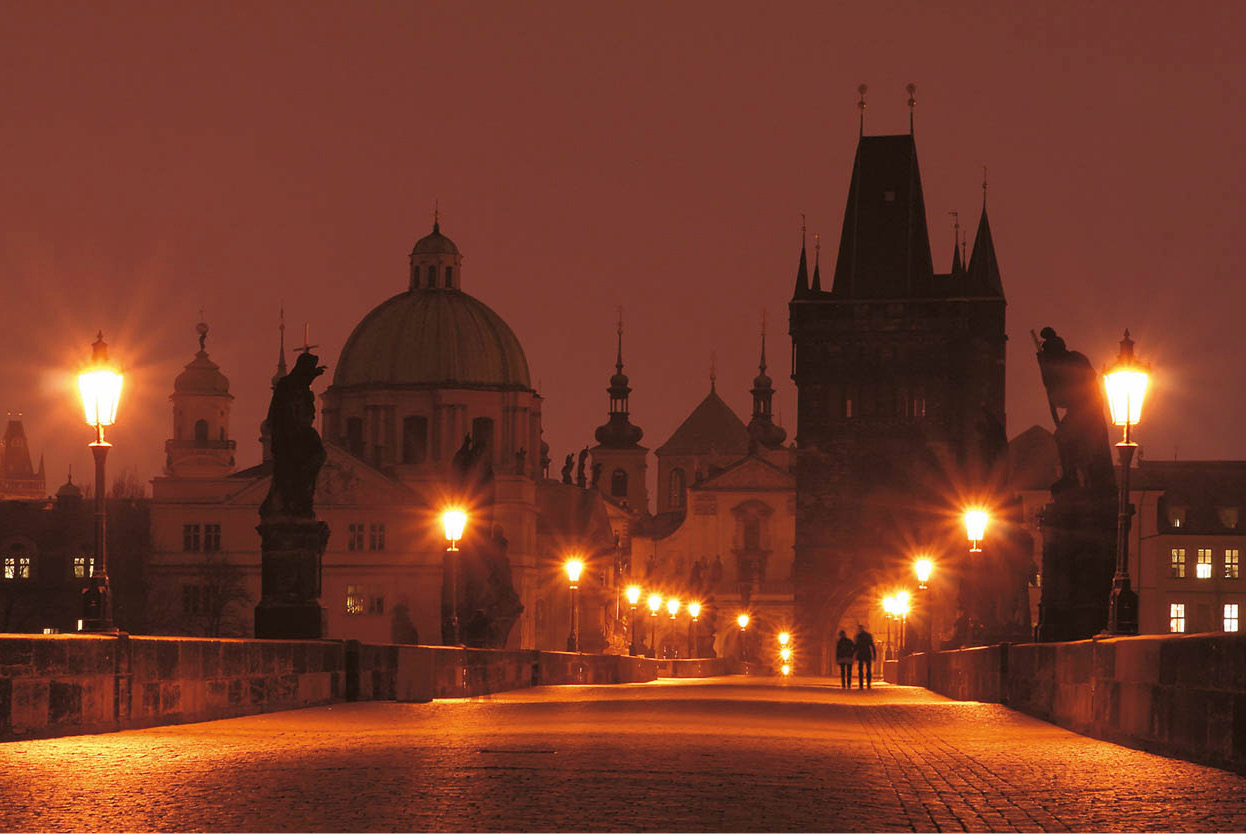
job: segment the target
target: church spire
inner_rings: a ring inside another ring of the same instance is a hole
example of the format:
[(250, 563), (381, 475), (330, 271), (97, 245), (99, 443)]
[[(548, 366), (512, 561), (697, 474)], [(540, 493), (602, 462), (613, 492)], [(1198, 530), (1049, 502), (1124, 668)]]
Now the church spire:
[(279, 311), (279, 354), (276, 373), (272, 380), (274, 387), (278, 380), (286, 376), (288, 372), (285, 358), (286, 350), (284, 344), (284, 334), (285, 330), (284, 315), (284, 307), (282, 306)]
[(809, 292), (809, 285), (807, 265), (806, 244), (806, 233), (805, 216), (802, 212), (802, 225), (801, 227), (802, 239), (796, 283), (794, 294), (794, 298), (801, 298), (807, 296)]
[(618, 307), (616, 372), (611, 378), (607, 392), (609, 396), (609, 415), (607, 423), (597, 428), (595, 434), (598, 443), (607, 448), (635, 448), (643, 435), (642, 429), (630, 423), (629, 410), (629, 397), (631, 390), (628, 377), (624, 372), (622, 353), (623, 322), (622, 307)]
[(772, 449), (781, 447), (786, 437), (786, 431), (775, 425), (772, 418), (772, 400), (774, 392), (771, 379), (766, 372), (765, 342), (766, 334), (766, 324), (765, 313), (763, 309), (761, 325), (761, 345), (759, 365), (759, 373), (753, 381), (753, 387), (750, 392), (753, 398), (753, 412), (748, 428), (751, 444)]
[(951, 271), (951, 276), (959, 276), (964, 270), (963, 262), (961, 256), (961, 239), (959, 221), (959, 212), (950, 210), (949, 214), (953, 217), (954, 225), (953, 256)]
[(820, 271), (820, 235), (815, 233), (815, 265), (811, 288), (814, 293), (821, 292)]
[(984, 181), (984, 202), (972, 252), (966, 270), (969, 292), (974, 295), (1004, 297), (1002, 282), (985, 204), (985, 179)]

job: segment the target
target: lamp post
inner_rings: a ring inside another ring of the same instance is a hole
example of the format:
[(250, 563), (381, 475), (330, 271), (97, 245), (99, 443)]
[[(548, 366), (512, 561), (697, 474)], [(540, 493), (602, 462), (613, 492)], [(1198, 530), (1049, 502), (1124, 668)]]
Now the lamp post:
[(700, 603), (695, 601), (688, 604), (688, 610), (690, 615), (689, 632), (689, 657), (692, 658), (698, 656), (697, 647), (697, 636), (698, 620), (701, 609)]
[[(666, 607), (669, 615), (671, 634), (671, 642), (673, 647), (675, 637), (674, 633), (676, 617), (680, 607), (680, 601), (676, 598), (671, 598), (666, 601)], [(677, 655), (677, 649), (674, 650)]]
[(1117, 360), (1103, 375), (1113, 424), (1123, 427), (1123, 439), (1115, 445), (1121, 470), (1121, 476), (1118, 506), (1118, 527), (1116, 565), (1109, 605), (1107, 631), (1111, 634), (1138, 634), (1138, 596), (1132, 589), (1128, 569), (1128, 543), (1132, 512), (1129, 490), (1131, 464), (1137, 445), (1132, 438), (1131, 428), (1138, 424), (1149, 381), (1149, 365), (1142, 364), (1134, 356), (1134, 343), (1126, 329)]
[(933, 560), (923, 557), (914, 561), (914, 570), (918, 583), (918, 590), (923, 593), (923, 606), (927, 622), (927, 631), (926, 652), (933, 653), (933, 598), (928, 583), (933, 570)]
[(742, 612), (737, 615), (736, 621), (740, 631), (740, 652), (742, 661), (748, 660), (747, 634), (747, 627), (750, 621), (750, 617), (746, 612)]
[(459, 603), (457, 589), (457, 561), (455, 557), (459, 550), (456, 543), (462, 539), (468, 515), (461, 509), (449, 509), (442, 513), (442, 519), (446, 541), (450, 542), (446, 550), (449, 554), (451, 586), (451, 618), (452, 640), (453, 645), (460, 645), (460, 630), (458, 612)]
[(112, 367), (107, 354), (107, 346), (100, 331), (93, 345), (91, 363), (79, 376), (79, 388), (86, 422), (95, 429), (95, 440), (90, 444), (95, 466), (95, 558), (90, 579), (83, 591), (83, 614), (79, 630), (89, 632), (117, 632), (112, 620), (112, 608), (110, 590), (106, 569), (106, 505), (105, 464), (107, 453), (111, 446), (104, 438), (104, 428), (115, 424), (123, 380), (123, 376)]
[(650, 612), (650, 616), (651, 628), (649, 656), (656, 658), (656, 622), (657, 614), (662, 605), (662, 598), (659, 594), (653, 593), (648, 597), (647, 602)]
[(906, 634), (907, 616), (910, 609), (910, 595), (905, 591), (901, 591), (896, 594), (895, 599), (895, 605), (896, 613), (899, 619), (900, 627), (900, 635), (899, 640), (901, 653), (906, 649)]
[(571, 629), (568, 640), (568, 651), (579, 653), (579, 623), (577, 599), (578, 583), (584, 567), (584, 562), (576, 557), (565, 561), (565, 569), (569, 580), (571, 611)]
[(639, 654), (637, 638), (638, 638), (637, 606), (641, 595), (641, 587), (634, 585), (627, 587), (625, 594), (630, 607), (631, 617), (629, 626), (630, 630), (629, 655), (634, 656)]
[[(978, 615), (982, 604), (980, 590), (980, 571), (971, 563), (967, 572), (963, 574), (961, 582), (961, 603), (968, 616), (967, 633), (972, 641), (979, 633), (981, 620)], [(967, 538), (970, 544), (969, 554), (982, 553), (980, 544), (984, 537), (990, 517), (988, 512), (981, 508), (968, 508), (963, 515)]]
[(882, 604), (884, 610), (887, 628), (886, 655), (884, 659), (894, 659), (898, 654), (895, 650), (892, 643), (891, 624), (896, 615), (895, 605), (896, 603), (894, 596), (883, 597)]

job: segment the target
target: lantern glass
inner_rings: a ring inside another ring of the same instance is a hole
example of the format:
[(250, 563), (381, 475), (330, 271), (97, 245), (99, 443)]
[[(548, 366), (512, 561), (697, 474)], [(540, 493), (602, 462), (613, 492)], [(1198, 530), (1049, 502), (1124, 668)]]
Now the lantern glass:
[(983, 540), (989, 519), (989, 515), (986, 511), (979, 509), (969, 510), (964, 513), (964, 521), (966, 529), (967, 537), (971, 542), (978, 542)]
[(1134, 426), (1138, 424), (1149, 381), (1149, 374), (1144, 370), (1136, 366), (1123, 366), (1119, 364), (1104, 375), (1105, 385), (1111, 417), (1116, 426)]
[(737, 622), (738, 626), (742, 629), (746, 628), (750, 621), (749, 615), (745, 613), (740, 613), (737, 617)]
[(661, 596), (657, 594), (651, 594), (648, 598), (647, 602), (650, 610), (655, 613), (661, 608), (662, 602)]
[(910, 598), (908, 592), (901, 592), (896, 595), (895, 602), (896, 611), (899, 616), (906, 616), (909, 610), (909, 602)]
[(701, 611), (701, 605), (697, 602), (693, 602), (688, 604), (688, 609), (690, 616), (694, 619), (698, 618)]
[(633, 606), (637, 605), (641, 594), (641, 587), (633, 585), (628, 587), (626, 591), (626, 596), (629, 604)]
[(453, 509), (443, 512), (442, 519), (446, 541), (456, 542), (461, 540), (463, 535), (467, 519), (467, 515), (464, 511), (456, 509)]
[(79, 375), (79, 389), (87, 424), (95, 427), (112, 426), (116, 420), (123, 380), (123, 375), (108, 367), (94, 367)]
[(565, 564), (565, 569), (569, 580), (573, 583), (578, 582), (583, 571), (584, 567), (584, 561), (577, 559), (569, 559)]
[(680, 607), (680, 601), (675, 598), (670, 598), (666, 604), (667, 610), (671, 617), (674, 617), (677, 613)]
[(884, 598), (882, 602), (885, 613), (889, 616), (894, 616), (896, 613), (896, 601), (893, 595)]
[(933, 568), (933, 561), (927, 558), (923, 558), (915, 561), (914, 566), (915, 573), (919, 583), (923, 584), (927, 583), (931, 575)]
[(782, 632), (778, 634), (777, 639), (780, 646), (785, 646), (789, 643), (790, 639), (790, 633), (786, 632)]

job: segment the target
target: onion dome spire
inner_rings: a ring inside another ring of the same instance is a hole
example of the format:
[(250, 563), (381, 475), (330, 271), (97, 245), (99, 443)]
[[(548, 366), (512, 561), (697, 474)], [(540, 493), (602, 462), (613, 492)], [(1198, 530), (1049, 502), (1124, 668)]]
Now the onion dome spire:
[(763, 310), (761, 330), (761, 347), (759, 367), (759, 374), (754, 379), (751, 391), (753, 398), (753, 411), (751, 420), (748, 426), (748, 433), (751, 441), (760, 446), (772, 449), (781, 448), (786, 438), (786, 431), (772, 422), (772, 400), (774, 392), (771, 379), (766, 372), (765, 341), (765, 314)]
[(629, 380), (623, 369), (622, 346), (623, 325), (622, 308), (618, 310), (616, 371), (610, 380), (610, 386), (606, 389), (609, 396), (609, 417), (607, 422), (596, 429), (595, 437), (600, 445), (609, 448), (635, 448), (643, 435), (643, 429), (630, 423), (629, 412), (629, 397), (631, 390)]

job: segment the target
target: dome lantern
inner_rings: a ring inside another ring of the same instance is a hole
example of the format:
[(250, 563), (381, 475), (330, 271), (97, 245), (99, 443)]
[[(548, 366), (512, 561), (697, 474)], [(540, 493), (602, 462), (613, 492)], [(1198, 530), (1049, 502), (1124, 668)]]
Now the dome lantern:
[(431, 233), (417, 241), (410, 255), (409, 290), (430, 289), (457, 290), (461, 288), (460, 275), (462, 256), (456, 244), (440, 232), (439, 217), (435, 214), (433, 229)]

